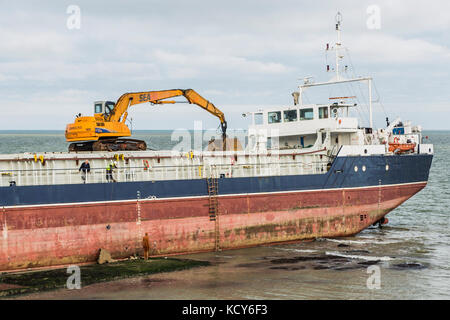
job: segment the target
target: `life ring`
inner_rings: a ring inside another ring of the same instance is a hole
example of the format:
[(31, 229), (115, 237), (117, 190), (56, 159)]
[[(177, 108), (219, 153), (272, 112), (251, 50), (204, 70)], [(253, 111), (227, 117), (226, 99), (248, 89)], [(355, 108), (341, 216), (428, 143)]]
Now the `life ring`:
[(394, 143), (399, 143), (399, 138), (397, 137), (394, 138)]
[(149, 164), (148, 160), (143, 160), (144, 169), (145, 171), (148, 170), (149, 166)]

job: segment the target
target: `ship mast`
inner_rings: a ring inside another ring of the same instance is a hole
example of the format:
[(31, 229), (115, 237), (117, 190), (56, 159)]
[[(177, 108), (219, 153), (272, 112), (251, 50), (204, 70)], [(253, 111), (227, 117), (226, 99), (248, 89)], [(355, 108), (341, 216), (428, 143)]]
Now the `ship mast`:
[(339, 53), (341, 45), (341, 37), (340, 24), (342, 20), (342, 16), (339, 11), (336, 16), (336, 25), (337, 37), (337, 41), (335, 44), (334, 51), (335, 49), (335, 60), (336, 58), (335, 66), (336, 76), (336, 80), (340, 80), (339, 67), (339, 60), (343, 58), (343, 56), (340, 56)]
[[(304, 79), (304, 83), (299, 86), (299, 99), (300, 105), (303, 105), (302, 96), (305, 88), (317, 86), (337, 84), (349, 82), (367, 82), (368, 87), (369, 109), (369, 127), (373, 129), (372, 102), (372, 77), (361, 77), (348, 79), (340, 75), (340, 61), (345, 57), (341, 53), (343, 48), (341, 38), (341, 28), (342, 16), (339, 11), (336, 16), (336, 25), (337, 39), (335, 44), (331, 49), (327, 43), (326, 50), (335, 50), (335, 75), (332, 79), (327, 82), (315, 83), (312, 81), (312, 77), (308, 77)], [(331, 66), (327, 65), (327, 72), (330, 71), (330, 67)], [(345, 70), (348, 68), (345, 66)]]

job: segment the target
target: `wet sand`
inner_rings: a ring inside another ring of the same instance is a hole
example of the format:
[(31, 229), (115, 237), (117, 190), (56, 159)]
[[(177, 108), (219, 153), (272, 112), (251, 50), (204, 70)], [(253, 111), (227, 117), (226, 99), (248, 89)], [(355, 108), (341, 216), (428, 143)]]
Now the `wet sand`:
[[(440, 270), (433, 270), (433, 266), (422, 259), (429, 253), (419, 242), (387, 239), (383, 235), (387, 232), (406, 232), (394, 228), (381, 230), (372, 228), (354, 237), (342, 239), (320, 239), (314, 242), (272, 246), (187, 255), (179, 257), (212, 262), (210, 266), (96, 284), (86, 286), (79, 290), (62, 290), (32, 294), (17, 299), (249, 299), (437, 299), (450, 298), (450, 292), (444, 286), (442, 290), (427, 290), (433, 273)], [(381, 276), (381, 289), (371, 289), (367, 288), (367, 281), (371, 274), (367, 271), (369, 266), (379, 266)], [(415, 246), (422, 246), (416, 259), (392, 254)]]

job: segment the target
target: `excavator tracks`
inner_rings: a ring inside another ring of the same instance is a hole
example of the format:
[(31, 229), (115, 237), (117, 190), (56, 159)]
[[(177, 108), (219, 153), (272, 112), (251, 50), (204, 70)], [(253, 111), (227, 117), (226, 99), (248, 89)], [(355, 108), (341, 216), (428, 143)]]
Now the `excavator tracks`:
[(126, 139), (120, 138), (118, 139), (103, 139), (96, 141), (71, 143), (69, 146), (69, 152), (86, 151), (132, 151), (147, 150), (147, 146), (145, 141), (133, 139)]

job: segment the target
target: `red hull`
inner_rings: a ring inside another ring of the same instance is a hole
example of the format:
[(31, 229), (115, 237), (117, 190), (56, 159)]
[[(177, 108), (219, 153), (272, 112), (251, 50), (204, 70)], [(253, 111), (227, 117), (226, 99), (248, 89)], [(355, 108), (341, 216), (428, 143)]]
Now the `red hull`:
[[(165, 199), (84, 204), (58, 205), (4, 208), (0, 213), (0, 271), (23, 268), (95, 261), (100, 247), (111, 251), (113, 258), (123, 258), (141, 251), (141, 238), (143, 233), (148, 232), (156, 255), (177, 254), (215, 249), (215, 222), (209, 220), (208, 197), (201, 198)], [(415, 183), (392, 186), (280, 193), (219, 196), (220, 219), (220, 249), (230, 249), (286, 241), (294, 241), (326, 237), (337, 237), (355, 234), (374, 223), (423, 188), (427, 183)]]

